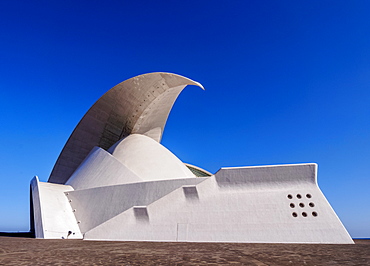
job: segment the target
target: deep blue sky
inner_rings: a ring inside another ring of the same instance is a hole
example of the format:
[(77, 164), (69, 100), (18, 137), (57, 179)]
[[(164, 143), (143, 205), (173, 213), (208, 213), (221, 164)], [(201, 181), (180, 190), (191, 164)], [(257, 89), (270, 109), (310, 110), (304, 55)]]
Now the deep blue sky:
[(0, 231), (20, 231), (29, 229), (29, 183), (34, 174), (46, 181), (61, 150), (75, 126), (92, 104), (104, 93), (119, 82), (140, 74), (160, 71), (177, 73), (202, 83), (206, 91), (190, 85), (181, 95), (172, 110), (162, 143), (185, 161), (215, 172), (221, 167), (314, 162), (319, 164), (318, 182), (322, 190), (353, 237), (370, 237), (370, 1), (259, 1), (53, 1), (0, 1), (0, 124), (0, 171), (1, 184), (0, 193)]

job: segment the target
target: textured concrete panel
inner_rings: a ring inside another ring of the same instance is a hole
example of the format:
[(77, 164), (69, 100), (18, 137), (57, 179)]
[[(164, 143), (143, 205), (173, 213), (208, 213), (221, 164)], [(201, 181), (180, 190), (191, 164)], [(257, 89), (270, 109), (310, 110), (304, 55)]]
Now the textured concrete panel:
[(73, 213), (72, 209), (64, 192), (73, 190), (72, 186), (54, 184), (43, 182), (39, 182), (36, 176), (31, 182), (32, 193), (33, 197), (35, 233), (37, 238), (43, 238), (50, 239), (61, 238), (82, 239), (83, 237), (80, 231)]
[[(205, 180), (205, 178), (188, 178), (184, 179), (179, 179), (150, 182), (141, 182), (122, 185), (111, 186), (96, 188), (74, 191), (69, 192), (67, 196), (75, 212), (76, 219), (80, 221), (79, 227), (83, 233), (93, 228), (119, 214), (134, 206), (146, 206), (164, 196), (174, 190), (184, 185), (192, 185), (197, 184)], [(114, 231), (120, 229), (116, 228), (110, 228)]]
[(236, 187), (242, 186), (246, 189), (251, 189), (255, 190), (257, 189), (282, 188), (305, 186), (311, 184), (317, 184), (316, 175), (317, 177), (317, 164), (311, 163), (307, 164), (281, 165), (258, 166), (222, 168), (215, 174), (218, 185), (222, 188), (226, 189), (231, 186)]
[[(255, 168), (241, 168), (238, 175), (235, 175), (235, 168), (227, 179), (227, 170), (223, 174), (223, 178), (211, 177), (196, 185), (196, 190), (190, 186), (180, 188), (147, 206), (148, 222), (144, 223), (137, 220), (132, 209), (126, 211), (91, 230), (85, 234), (85, 239), (104, 239), (150, 241), (177, 241), (210, 242), (257, 242), (280, 243), (354, 243), (316, 184), (311, 181), (317, 179), (311, 175), (315, 170), (314, 164), (307, 165), (296, 165), (297, 171), (293, 171), (294, 165), (286, 166), (284, 170), (290, 169), (289, 173), (296, 172), (297, 179), (301, 179), (301, 184), (292, 182), (289, 187), (282, 187), (277, 183), (273, 184), (271, 175), (261, 176), (261, 171), (254, 178), (259, 178), (261, 183), (266, 182), (264, 190), (254, 189), (239, 184), (245, 174), (246, 178), (245, 183), (249, 183), (248, 179), (253, 178), (253, 172), (256, 173)], [(119, 227), (124, 229), (116, 233), (107, 229)], [(271, 167), (266, 172), (274, 172)], [(225, 186), (226, 181), (229, 185)]]
[(189, 85), (194, 85), (202, 87), (200, 84), (187, 78), (175, 74), (165, 73), (151, 73), (138, 76), (125, 81), (115, 86), (101, 97), (90, 109), (81, 120), (71, 135), (64, 147), (54, 167), (48, 182), (64, 184), (92, 149), (96, 146), (107, 149), (119, 140), (133, 133), (145, 134), (157, 141), (160, 141), (167, 118), (174, 102), (183, 88)]

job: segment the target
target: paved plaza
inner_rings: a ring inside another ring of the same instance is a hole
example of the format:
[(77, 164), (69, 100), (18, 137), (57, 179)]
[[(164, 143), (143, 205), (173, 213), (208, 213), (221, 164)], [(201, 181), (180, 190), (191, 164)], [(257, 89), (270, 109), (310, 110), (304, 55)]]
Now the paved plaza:
[(10, 237), (0, 237), (0, 265), (231, 265), (341, 265), (370, 265), (370, 240), (357, 240), (355, 245), (325, 244), (276, 244), (222, 243), (138, 242), (119, 242), (71, 240), (52, 240)]

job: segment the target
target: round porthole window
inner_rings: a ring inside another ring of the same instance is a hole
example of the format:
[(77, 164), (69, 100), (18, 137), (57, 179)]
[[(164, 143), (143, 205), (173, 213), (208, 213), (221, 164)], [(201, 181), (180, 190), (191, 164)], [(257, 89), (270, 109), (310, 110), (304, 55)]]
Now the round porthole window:
[(311, 198), (313, 196), (310, 194), (306, 194), (307, 199), (308, 198)]
[(295, 208), (295, 204), (293, 203), (291, 203), (290, 206), (291, 208)]
[(312, 202), (310, 202), (309, 205), (310, 207), (314, 207), (316, 205)]
[(303, 197), (299, 194), (297, 194), (297, 198), (300, 199)]
[(312, 212), (312, 214), (315, 218), (316, 217), (318, 216), (317, 212)]
[(297, 217), (298, 216), (296, 212), (293, 212), (292, 215), (293, 217)]
[(288, 199), (292, 199), (294, 197), (290, 194), (287, 195)]
[(305, 217), (307, 217), (307, 213), (306, 212), (302, 212), (302, 216)]

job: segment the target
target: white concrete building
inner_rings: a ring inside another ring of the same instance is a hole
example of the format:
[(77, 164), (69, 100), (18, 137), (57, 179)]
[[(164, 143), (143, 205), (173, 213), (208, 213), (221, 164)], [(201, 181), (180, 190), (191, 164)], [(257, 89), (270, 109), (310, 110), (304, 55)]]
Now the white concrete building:
[(178, 75), (167, 73), (152, 73), (135, 77), (118, 84), (101, 97), (85, 115), (74, 130), (62, 151), (47, 182), (40, 182), (36, 176), (31, 182), (31, 227), (37, 238), (72, 238), (97, 240), (152, 241), (236, 242), (293, 243), (354, 243), (317, 184), (317, 164), (307, 164), (221, 168), (215, 175), (194, 166), (184, 163), (160, 143), (168, 115), (176, 98), (187, 85), (196, 85), (203, 88), (199, 83)]

